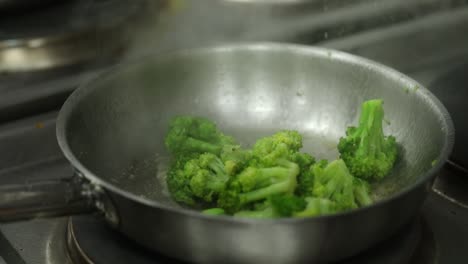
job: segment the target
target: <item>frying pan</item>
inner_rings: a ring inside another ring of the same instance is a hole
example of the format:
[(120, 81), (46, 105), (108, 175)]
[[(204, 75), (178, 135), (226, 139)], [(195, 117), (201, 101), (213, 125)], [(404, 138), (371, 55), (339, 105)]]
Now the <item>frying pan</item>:
[[(206, 263), (315, 263), (336, 261), (354, 255), (387, 238), (416, 216), (435, 176), (447, 159), (453, 145), (453, 124), (445, 108), (429, 91), (403, 74), (371, 61), (342, 52), (315, 47), (275, 43), (240, 43), (180, 51), (121, 65), (79, 87), (64, 104), (57, 121), (57, 138), (62, 151), (76, 171), (76, 176), (71, 179), (2, 186), (0, 197), (0, 220), (5, 221), (79, 213), (99, 212), (111, 227), (148, 249), (183, 260)], [(371, 206), (339, 214), (305, 219), (241, 219), (224, 216), (208, 216), (173, 203), (167, 190), (164, 178), (169, 156), (163, 142), (169, 120), (180, 113), (207, 117), (216, 121), (221, 129), (239, 139), (247, 147), (256, 139), (282, 129), (298, 129), (304, 136), (304, 150), (320, 158), (337, 158), (336, 144), (348, 125), (356, 123), (361, 102), (372, 98), (383, 98), (387, 124), (384, 132), (396, 135), (401, 155), (392, 174), (372, 188), (376, 202)]]

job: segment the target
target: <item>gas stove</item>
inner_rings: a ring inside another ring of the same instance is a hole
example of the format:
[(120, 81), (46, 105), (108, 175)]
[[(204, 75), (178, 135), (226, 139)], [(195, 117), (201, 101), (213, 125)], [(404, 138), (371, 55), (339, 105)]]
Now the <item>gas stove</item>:
[[(467, 83), (462, 79), (454, 77), (453, 72), (462, 72), (468, 60), (468, 35), (463, 33), (468, 31), (468, 8), (459, 1), (414, 0), (425, 7), (418, 10), (418, 17), (409, 11), (411, 5), (399, 0), (392, 0), (389, 8), (401, 15), (389, 22), (368, 23), (382, 14), (365, 8), (358, 12), (368, 1), (357, 1), (356, 6), (345, 9), (330, 10), (329, 15), (337, 19), (320, 20), (319, 16), (303, 17), (283, 24), (288, 34), (282, 34), (277, 30), (262, 30), (262, 34), (254, 34), (250, 25), (236, 23), (235, 37), (245, 40), (265, 40), (286, 41), (330, 47), (346, 51), (378, 61), (404, 72), (435, 92), (446, 103), (450, 104), (452, 97), (443, 97), (445, 84), (465, 88), (464, 93), (457, 90), (456, 94), (466, 96)], [(41, 57), (30, 57), (20, 63), (0, 64), (0, 70), (7, 73), (0, 76), (0, 148), (3, 154), (0, 160), (0, 184), (25, 183), (39, 179), (68, 178), (74, 174), (72, 169), (61, 153), (55, 138), (55, 121), (61, 105), (68, 95), (82, 82), (112, 65), (116, 60), (126, 56), (111, 52), (110, 60), (94, 55), (75, 60), (65, 57), (57, 64), (41, 63)], [(468, 158), (460, 151), (439, 174), (418, 216), (413, 222), (403, 228), (388, 240), (342, 263), (439, 263), (443, 264), (466, 263), (468, 256), (468, 175), (464, 161)], [(98, 215), (80, 215), (80, 216), (38, 219), (0, 225), (0, 262), (28, 264), (121, 263), (179, 263), (178, 261), (143, 249), (107, 228)], [(0, 30), (0, 62), (3, 54), (11, 54), (11, 43), (17, 43), (21, 49), (27, 41), (7, 41), (12, 40), (33, 40), (39, 37), (72, 32), (66, 25), (61, 25), (57, 31), (50, 31), (50, 25), (38, 33), (18, 30), (17, 35)], [(169, 33), (158, 39), (160, 45), (153, 44), (161, 51), (169, 49), (206, 44), (207, 39), (190, 37), (191, 43), (177, 43), (177, 35)], [(99, 7), (119, 0), (74, 2), (83, 9), (68, 9), (96, 17), (100, 9), (89, 11), (90, 3), (99, 2)], [(171, 32), (171, 22), (180, 18), (171, 11), (162, 22), (165, 32)], [(115, 35), (120, 30), (113, 30), (114, 39), (123, 41), (111, 46), (125, 54), (126, 39)], [(341, 24), (354, 22), (356, 27), (346, 27), (346, 32), (337, 34)], [(467, 125), (463, 120), (454, 120), (459, 129), (465, 129)], [(134, 9), (119, 9), (122, 15), (130, 16)], [(71, 27), (84, 34), (91, 27)], [(126, 20), (119, 20), (112, 24), (115, 29)], [(191, 25), (194, 21), (184, 17), (186, 25)], [(4, 42), (10, 43), (10, 48), (2, 50)], [(27, 61), (34, 58), (39, 60), (27, 66)], [(225, 33), (218, 39), (229, 40)], [(127, 53), (136, 57), (135, 49)], [(86, 49), (86, 45), (78, 45), (74, 47)], [(139, 49), (139, 55), (149, 50)], [(451, 112), (459, 109), (448, 107)], [(196, 15), (191, 19), (201, 19)], [(43, 46), (53, 50), (53, 46)], [(189, 11), (185, 9), (179, 15)], [(207, 18), (206, 23), (213, 22)]]

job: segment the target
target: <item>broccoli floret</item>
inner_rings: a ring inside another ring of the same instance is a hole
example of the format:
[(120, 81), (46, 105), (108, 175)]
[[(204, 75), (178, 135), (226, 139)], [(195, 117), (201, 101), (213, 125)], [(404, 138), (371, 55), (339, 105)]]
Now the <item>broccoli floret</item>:
[(227, 213), (232, 214), (236, 213), (236, 212), (240, 211), (243, 205), (249, 202), (242, 192), (242, 188), (239, 182), (235, 179), (231, 178), (227, 185), (226, 189), (220, 193), (217, 203), (218, 207), (223, 208)]
[[(298, 151), (302, 148), (302, 137), (296, 130), (284, 130), (258, 140), (251, 149), (243, 149), (230, 137), (220, 132), (214, 123), (204, 118), (182, 116), (174, 119), (164, 143), (173, 155), (174, 159), (167, 174), (167, 183), (172, 196), (176, 201), (194, 207), (204, 208), (216, 206), (213, 208), (202, 210), (202, 214), (215, 215), (233, 215), (237, 217), (266, 218), (295, 217), (306, 217), (333, 213), (371, 204), (369, 184), (365, 180), (353, 177), (347, 167), (346, 160), (341, 159), (331, 162), (323, 160), (316, 163), (313, 156)], [(362, 137), (368, 141), (374, 136)], [(356, 153), (363, 152), (358, 145)], [(339, 143), (344, 146), (344, 138)], [(373, 113), (371, 120), (376, 120)], [(349, 131), (360, 129), (350, 128)], [(367, 131), (362, 135), (369, 135)]]
[(370, 186), (366, 181), (352, 176), (343, 160), (339, 159), (331, 162), (324, 160), (318, 162), (311, 166), (310, 175), (311, 182), (305, 182), (309, 185), (303, 187), (304, 191), (303, 196), (319, 198), (330, 200), (335, 203), (335, 210), (346, 210), (364, 206), (371, 204), (372, 200), (370, 197)]
[(200, 155), (197, 159), (193, 159), (187, 162), (185, 166), (184, 171), (186, 174), (191, 175), (190, 183), (190, 187), (194, 195), (206, 202), (210, 202), (213, 201), (213, 196), (217, 196), (220, 192), (224, 190), (229, 179), (229, 175), (225, 171), (224, 165), (218, 157), (210, 153), (205, 153)]
[(296, 213), (301, 211), (306, 208), (306, 201), (303, 199), (294, 195), (288, 194), (283, 194), (279, 195), (274, 195), (269, 198), (269, 201), (276, 215), (280, 217), (289, 217)]
[(297, 176), (299, 173), (299, 168), (297, 164), (286, 160), (278, 160), (276, 163), (280, 166), (265, 168), (248, 167), (236, 177), (231, 179), (223, 192), (221, 192), (218, 202), (218, 206), (224, 209), (229, 213), (234, 213), (238, 211), (246, 204), (266, 199), (272, 195), (286, 193), (293, 194), (294, 191), (297, 185)]
[(295, 153), (297, 153), (302, 146), (302, 137), (298, 131), (292, 130), (285, 130), (276, 133), (270, 136), (261, 138), (262, 139), (257, 140), (252, 149), (253, 158), (251, 163), (252, 165), (268, 167), (278, 165), (277, 162), (280, 159), (286, 159), (290, 161), (293, 161)]
[(225, 146), (222, 150), (220, 155), (221, 159), (224, 163), (226, 171), (230, 175), (234, 175), (238, 173), (244, 169), (249, 163), (252, 157), (251, 151), (243, 149), (239, 146)]
[(219, 155), (223, 148), (231, 146), (237, 146), (237, 145), (232, 137), (225, 135), (217, 128), (215, 123), (207, 119), (199, 117), (183, 116), (178, 116), (171, 121), (168, 132), (165, 139), (165, 145), (171, 153), (178, 155), (183, 152), (196, 153), (203, 153), (207, 152)]
[(338, 212), (337, 206), (336, 203), (328, 199), (311, 197), (307, 197), (306, 199), (305, 197), (306, 206), (304, 210), (297, 212), (292, 215), (295, 217), (311, 217), (329, 214), (332, 214)]
[(306, 201), (299, 197), (289, 194), (278, 194), (268, 197), (264, 203), (259, 204), (254, 210), (243, 210), (235, 213), (234, 216), (238, 217), (259, 218), (275, 218), (290, 217), (297, 212), (303, 211), (306, 207)]
[(267, 168), (248, 167), (239, 174), (238, 173), (237, 179), (242, 187), (242, 191), (246, 192), (265, 187), (269, 186), (273, 184), (288, 182), (289, 186), (288, 191), (293, 191), (297, 184), (296, 176), (295, 174), (299, 173), (299, 167), (294, 163), (286, 160), (278, 161), (278, 163), (284, 166), (269, 167)]
[(337, 207), (342, 210), (357, 208), (358, 207), (355, 201), (354, 194), (354, 178), (350, 173), (343, 160), (339, 159), (331, 162), (324, 166), (320, 164), (313, 165), (311, 169), (314, 175), (314, 183), (312, 191), (312, 196), (319, 198), (329, 199), (336, 203)]
[(293, 194), (297, 184), (297, 177), (300, 171), (298, 164), (292, 161), (295, 155), (302, 146), (302, 136), (296, 131), (282, 131), (270, 136), (259, 139), (254, 145), (251, 155), (251, 159), (248, 166), (233, 179), (228, 185), (225, 192), (221, 193), (218, 206), (225, 209), (228, 213), (234, 213), (240, 210), (246, 204), (265, 199), (273, 194), (288, 193)]
[(315, 158), (309, 154), (307, 153), (306, 153), (297, 152), (292, 154), (292, 161), (298, 164), (301, 170), (309, 170), (310, 166), (315, 163)]
[(168, 171), (167, 184), (174, 200), (190, 205), (193, 205), (198, 200), (206, 202), (210, 202), (214, 201), (218, 194), (224, 190), (229, 179), (229, 176), (224, 169), (224, 165), (218, 157), (210, 153), (205, 153), (198, 156), (184, 159), (178, 159), (173, 167)]
[(166, 178), (167, 185), (173, 199), (178, 202), (191, 206), (196, 206), (196, 198), (193, 193), (189, 185), (191, 177), (190, 174), (185, 173), (185, 166), (188, 161), (197, 157), (196, 154), (191, 153), (177, 156), (177, 158), (172, 161), (169, 167)]
[[(296, 189), (296, 194), (300, 196), (305, 197), (311, 194), (314, 182), (314, 175), (311, 169), (311, 165), (317, 164), (317, 166), (324, 166), (329, 162), (326, 160), (320, 160), (319, 162), (315, 163), (315, 159), (311, 156), (309, 154), (309, 158), (304, 158), (307, 154), (305, 155), (300, 155), (302, 162), (299, 159), (300, 168), (301, 166), (301, 171), (299, 175), (298, 176), (298, 185)], [(298, 159), (295, 160), (298, 161)]]
[(265, 199), (273, 194), (284, 193), (293, 193), (297, 185), (297, 176), (301, 170), (295, 162), (292, 162), (293, 156), (302, 146), (302, 136), (296, 131), (285, 130), (264, 138), (257, 140), (251, 152), (249, 152), (250, 161), (248, 166), (237, 175), (228, 185), (225, 192), (222, 193), (218, 202), (218, 206), (231, 213), (237, 212), (243, 205)]
[(298, 196), (305, 197), (307, 196), (310, 191), (313, 187), (314, 181), (314, 176), (311, 170), (310, 169), (308, 170), (302, 170), (299, 175), (298, 178), (298, 182), (297, 187), (295, 192)]
[(308, 197), (313, 195), (314, 183), (315, 182), (314, 178), (314, 169), (319, 168), (325, 168), (328, 164), (328, 160), (323, 159), (315, 163), (314, 163), (306, 169), (302, 170), (300, 175), (298, 177), (298, 185), (296, 189), (296, 194), (303, 197)]
[(353, 175), (368, 180), (377, 180), (381, 179), (387, 175), (393, 167), (397, 157), (397, 146), (395, 136), (384, 136), (382, 124), (384, 119), (383, 101), (379, 99), (366, 101), (362, 104), (362, 108), (358, 127), (347, 127), (346, 136), (339, 139), (338, 149), (340, 153), (340, 158), (344, 160)]

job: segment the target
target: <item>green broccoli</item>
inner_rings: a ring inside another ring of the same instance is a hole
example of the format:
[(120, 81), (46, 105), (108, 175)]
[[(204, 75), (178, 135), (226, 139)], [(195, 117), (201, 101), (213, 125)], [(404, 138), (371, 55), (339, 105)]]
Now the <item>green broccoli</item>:
[(278, 160), (277, 163), (283, 166), (267, 167), (259, 168), (250, 166), (237, 175), (237, 179), (242, 187), (242, 191), (246, 192), (265, 187), (275, 184), (279, 183), (283, 184), (286, 180), (289, 185), (288, 191), (292, 193), (297, 185), (297, 181), (296, 177), (299, 172), (299, 167), (295, 163), (284, 160)]
[(253, 210), (243, 210), (235, 213), (234, 216), (238, 217), (257, 218), (275, 218), (290, 217), (297, 212), (300, 212), (306, 208), (306, 201), (299, 197), (289, 194), (278, 194), (268, 197), (264, 203), (262, 203)]
[(279, 195), (274, 195), (269, 198), (270, 203), (275, 213), (280, 217), (289, 217), (296, 213), (301, 211), (306, 208), (306, 201), (300, 197), (290, 194), (281, 194)]
[(306, 197), (305, 199), (306, 205), (305, 209), (301, 211), (296, 212), (292, 215), (295, 217), (311, 217), (330, 214), (338, 212), (338, 208), (335, 202), (332, 201), (324, 198)]
[(351, 126), (347, 128), (346, 137), (340, 138), (338, 149), (340, 153), (340, 158), (344, 160), (351, 172), (354, 176), (368, 180), (377, 180), (381, 179), (387, 175), (393, 167), (397, 157), (397, 145), (394, 136), (384, 136), (382, 124), (384, 119), (383, 101), (379, 99), (367, 101), (363, 103), (358, 127)]
[(314, 197), (328, 199), (336, 203), (337, 209), (342, 210), (353, 209), (358, 207), (354, 196), (355, 190), (355, 184), (356, 182), (346, 166), (343, 160), (339, 159), (331, 162), (325, 165), (325, 162), (318, 163), (311, 167), (314, 177), (314, 182), (311, 194)]
[(311, 170), (312, 165), (318, 166), (320, 167), (324, 167), (328, 164), (328, 160), (321, 160), (316, 163), (314, 162), (316, 161), (311, 162), (309, 166), (306, 165), (301, 167), (301, 171), (299, 176), (298, 177), (298, 185), (296, 189), (296, 194), (300, 196), (305, 197), (312, 195), (312, 191), (314, 183), (314, 174), (312, 168)]
[[(244, 149), (231, 137), (224, 135), (213, 122), (200, 117), (180, 116), (171, 121), (169, 132), (165, 139), (166, 146), (173, 156), (173, 160), (167, 174), (167, 182), (170, 193), (175, 201), (201, 209), (203, 214), (212, 215), (232, 215), (236, 217), (265, 218), (298, 217), (309, 217), (339, 212), (371, 204), (370, 185), (364, 180), (353, 176), (351, 172), (352, 168), (361, 172), (375, 171), (377, 162), (382, 162), (382, 153), (377, 153), (375, 145), (380, 143), (378, 151), (386, 150), (386, 154), (392, 153), (390, 142), (396, 145), (393, 137), (386, 137), (374, 132), (383, 129), (376, 124), (383, 119), (383, 111), (368, 101), (369, 106), (363, 107), (360, 126), (356, 128), (348, 128), (347, 137), (340, 139), (339, 147), (342, 158), (329, 163), (326, 159), (316, 162), (314, 157), (309, 154), (300, 152), (302, 145), (302, 135), (296, 130), (284, 130), (258, 140), (251, 149)], [(377, 135), (382, 136), (380, 141)]]
[(214, 201), (213, 196), (217, 196), (220, 192), (224, 190), (229, 179), (229, 176), (225, 170), (224, 165), (218, 157), (210, 153), (205, 153), (200, 155), (197, 159), (193, 159), (187, 162), (185, 166), (185, 173), (192, 175), (190, 182), (190, 187), (194, 195), (206, 202)]
[(244, 169), (249, 163), (252, 157), (252, 154), (250, 150), (245, 150), (238, 146), (232, 147), (224, 147), (221, 152), (220, 155), (221, 160), (223, 161), (227, 172), (230, 175), (234, 175), (238, 173)]
[(191, 174), (185, 173), (185, 166), (187, 162), (195, 158), (197, 158), (197, 154), (188, 153), (183, 155), (179, 155), (172, 161), (170, 165), (166, 176), (166, 180), (169, 191), (173, 199), (178, 202), (191, 206), (195, 206), (197, 202), (197, 199), (194, 195), (189, 185), (191, 177)]
[(355, 199), (359, 206), (361, 207), (369, 205), (373, 202), (369, 194), (370, 194), (370, 188), (369, 184), (365, 181), (361, 179), (354, 177), (354, 193)]
[(171, 121), (168, 132), (165, 139), (165, 145), (172, 154), (178, 155), (183, 152), (196, 153), (203, 153), (207, 152), (219, 155), (223, 148), (236, 147), (237, 145), (233, 138), (224, 134), (217, 128), (215, 123), (207, 119), (199, 117), (183, 116), (178, 116)]
[(246, 204), (266, 199), (275, 194), (288, 193), (293, 194), (297, 184), (297, 176), (299, 173), (299, 166), (295, 163), (280, 159), (276, 162), (279, 166), (264, 168), (248, 167), (234, 178), (231, 179), (223, 192), (221, 192), (218, 201), (218, 206), (224, 209), (229, 213), (234, 213), (240, 210)]
[(195, 201), (200, 200), (206, 202), (211, 202), (215, 200), (218, 194), (224, 190), (229, 179), (229, 176), (224, 169), (224, 165), (218, 157), (210, 153), (205, 153), (191, 159), (179, 160), (177, 161), (175, 167), (169, 170), (167, 180), (169, 189), (172, 195), (175, 200), (189, 205), (193, 205)]
[(276, 218), (278, 217), (271, 206), (265, 208), (256, 210), (242, 210), (234, 213), (233, 215), (234, 217), (245, 218), (258, 218), (262, 219), (269, 218)]
[(225, 211), (221, 208), (210, 208), (208, 209), (202, 210), (202, 213), (208, 215), (225, 215)]
[(329, 199), (336, 203), (335, 209), (351, 209), (368, 205), (372, 203), (372, 200), (370, 196), (370, 186), (366, 181), (352, 176), (343, 160), (335, 160), (330, 163), (326, 160), (320, 160), (320, 161), (311, 166), (311, 168), (307, 174), (307, 178), (303, 178), (303, 182), (299, 182), (300, 188), (302, 191), (301, 195), (306, 198), (315, 197)]
[(309, 154), (307, 153), (297, 152), (292, 154), (292, 161), (298, 164), (301, 170), (307, 170), (309, 169), (311, 165), (315, 163), (315, 158)]
[(308, 197), (314, 195), (312, 194), (313, 190), (315, 181), (314, 172), (314, 168), (325, 168), (328, 164), (328, 160), (323, 159), (302, 170), (300, 175), (298, 177), (298, 185), (296, 189), (296, 194), (302, 197)]
[(233, 214), (234, 217), (247, 218), (277, 218), (278, 216), (271, 206), (270, 200), (268, 197), (267, 199), (248, 205), (250, 206), (245, 206), (238, 211), (234, 213)]
[[(244, 169), (229, 182), (225, 192), (221, 193), (218, 202), (218, 206), (230, 213), (234, 213), (238, 211), (246, 204), (266, 199), (270, 196), (275, 194), (288, 193), (293, 194), (297, 186), (297, 177), (300, 172), (300, 167), (293, 160), (295, 159), (300, 160), (300, 158), (295, 156), (302, 146), (302, 136), (296, 131), (287, 131), (285, 130), (257, 140), (253, 147), (249, 166)], [(308, 159), (301, 156), (302, 159)]]
[(297, 152), (302, 148), (302, 137), (298, 131), (292, 130), (285, 130), (276, 133), (270, 136), (261, 138), (262, 139), (257, 140), (253, 147), (252, 152), (253, 157), (252, 158), (251, 165), (265, 167), (275, 166), (278, 165), (277, 161), (281, 159), (286, 159), (290, 161), (293, 161)]

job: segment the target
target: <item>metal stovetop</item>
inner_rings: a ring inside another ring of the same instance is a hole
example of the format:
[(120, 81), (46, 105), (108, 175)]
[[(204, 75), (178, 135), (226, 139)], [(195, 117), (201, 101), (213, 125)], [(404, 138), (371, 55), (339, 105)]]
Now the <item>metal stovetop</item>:
[[(468, 32), (468, 7), (460, 7), (455, 10), (435, 12), (414, 20), (359, 31), (341, 38), (333, 38), (319, 42), (309, 41), (307, 36), (296, 38), (297, 42), (304, 43), (312, 42), (316, 44), (347, 51), (379, 61), (406, 73), (427, 86), (452, 69), (468, 61), (468, 35), (459, 32)], [(20, 115), (9, 118), (0, 114), (0, 147), (2, 154), (0, 161), (0, 184), (44, 178), (70, 177), (73, 171), (59, 150), (55, 136), (55, 119), (61, 104), (68, 93), (74, 89), (80, 82), (94, 74), (101, 68), (88, 71), (62, 71), (59, 78), (39, 78), (40, 81), (21, 84), (17, 79), (9, 77), (10, 84), (0, 81), (0, 92), (8, 90), (10, 97), (0, 97), (0, 111), (7, 109), (13, 114), (15, 108), (12, 99), (22, 102), (35, 102), (30, 98), (36, 95), (43, 99), (54, 98), (44, 103), (43, 107), (37, 108), (42, 113), (33, 115), (31, 111), (27, 112), (27, 116), (19, 119)], [(431, 191), (421, 211), (421, 216), (434, 236), (435, 248), (421, 254), (435, 253), (437, 257), (431, 263), (451, 264), (456, 263), (465, 263), (468, 258), (468, 208), (463, 205), (468, 203), (468, 176), (443, 169), (435, 183), (436, 191)], [(66, 242), (66, 233), (69, 217), (50, 219), (41, 219), (0, 225), (0, 262), (12, 263), (41, 264), (72, 263), (67, 253)], [(11, 86), (13, 82), (21, 92), (15, 96), (7, 86)], [(318, 32), (324, 31), (323, 26)], [(424, 1), (428, 3), (438, 1)], [(28, 94), (28, 90), (35, 91)], [(307, 34), (313, 37), (317, 35)]]

